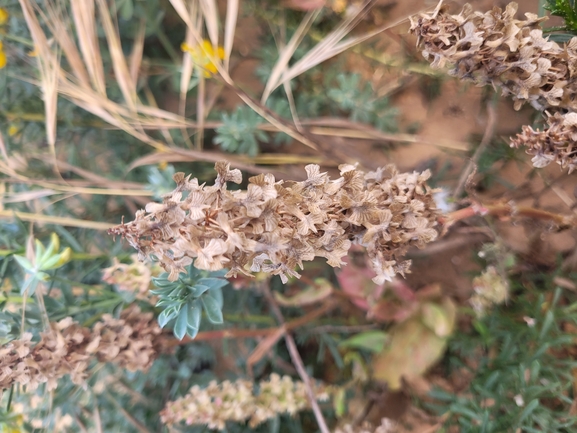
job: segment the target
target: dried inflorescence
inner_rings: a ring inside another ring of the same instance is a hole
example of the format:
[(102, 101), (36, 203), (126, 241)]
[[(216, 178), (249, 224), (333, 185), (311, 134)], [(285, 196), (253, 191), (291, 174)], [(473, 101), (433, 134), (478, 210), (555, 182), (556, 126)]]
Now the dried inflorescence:
[(539, 110), (549, 107), (555, 107), (577, 110), (577, 86), (574, 79), (577, 68), (577, 38), (573, 38), (562, 46), (544, 37), (539, 23), (545, 19), (530, 13), (525, 14), (526, 20), (514, 19), (518, 4), (510, 3), (504, 11), (496, 7), (485, 13), (473, 11), (471, 5), (466, 5), (460, 14), (452, 16), (439, 7), (431, 14), (424, 14), (412, 18), (410, 31), (418, 36), (418, 44), (422, 45), (425, 58), (432, 61), (432, 68), (442, 68), (448, 63), (454, 67), (449, 73), (462, 79), (471, 80), (480, 85), (490, 84), (497, 88), (501, 88), (504, 95), (511, 95), (515, 102), (515, 108), (519, 109), (527, 101)]
[(380, 425), (376, 427), (365, 421), (362, 425), (347, 424), (337, 428), (333, 433), (394, 433), (397, 429), (397, 423), (387, 418), (382, 418)]
[(149, 290), (153, 276), (159, 276), (161, 269), (151, 262), (139, 262), (137, 254), (131, 255), (131, 264), (122, 263), (114, 256), (112, 266), (103, 269), (102, 280), (108, 283), (116, 286), (118, 290), (135, 293), (137, 298), (141, 300), (150, 300)]
[(35, 344), (31, 341), (32, 335), (26, 332), (21, 339), (12, 341), (0, 348), (0, 390), (8, 388), (16, 383), (27, 386), (29, 390), (34, 390), (42, 383), (47, 383), (47, 390), (55, 389), (59, 378), (69, 374), (73, 383), (80, 384), (84, 382), (91, 359), (95, 358), (102, 362), (115, 362), (119, 367), (134, 371), (148, 369), (158, 354), (164, 350), (164, 344), (159, 326), (151, 313), (142, 314), (137, 307), (131, 306), (122, 312), (120, 320), (106, 314), (92, 329), (82, 327), (69, 317), (53, 324), (50, 330), (43, 333), (39, 342)]
[(324, 257), (331, 266), (340, 267), (352, 243), (357, 242), (366, 247), (371, 264), (377, 275), (374, 280), (378, 284), (408, 270), (411, 262), (398, 260), (412, 244), (421, 247), (438, 237), (435, 228), (438, 213), (427, 181), (431, 173), (400, 173), (391, 165), (366, 174), (350, 164), (340, 166), (340, 178), (332, 180), (315, 165), (306, 166), (307, 180), (299, 182), (276, 181), (272, 173), (250, 177), (247, 190), (227, 191), (227, 182), (241, 183), (242, 177), (239, 170), (230, 170), (228, 162), (218, 162), (215, 167), (218, 175), (213, 186), (199, 185), (198, 181), (178, 172), (174, 177), (177, 184), (175, 191), (164, 196), (163, 203), (149, 203), (144, 210), (138, 211), (134, 221), (113, 228), (109, 233), (123, 235), (142, 257), (151, 256), (157, 259), (173, 281), (194, 259), (194, 267), (205, 270), (231, 269), (226, 276), (264, 271), (280, 276), (285, 283), (290, 276), (300, 276), (294, 269), (317, 257)]
[(506, 278), (501, 275), (494, 266), (488, 266), (481, 274), (473, 279), (473, 287), (474, 293), (470, 301), (472, 307), (478, 317), (484, 316), (486, 312), (494, 306), (501, 304), (507, 300), (509, 295), (509, 284)]
[[(227, 421), (242, 422), (248, 421), (251, 428), (279, 415), (287, 413), (291, 415), (309, 407), (306, 388), (303, 382), (293, 381), (290, 377), (271, 374), (269, 380), (258, 383), (256, 387), (253, 382), (239, 379), (234, 382), (226, 381), (219, 383), (212, 381), (205, 389), (198, 386), (192, 387), (187, 395), (175, 401), (168, 403), (166, 407), (161, 413), (161, 418), (164, 423), (169, 424), (184, 422), (188, 425), (196, 424), (207, 425), (209, 429), (223, 430)], [(317, 400), (324, 401), (329, 399), (328, 389), (320, 385), (313, 385), (313, 391)]]
[(565, 114), (557, 113), (552, 115), (547, 113), (547, 122), (549, 127), (543, 131), (535, 130), (529, 126), (523, 126), (522, 133), (517, 135), (511, 142), (511, 146), (518, 147), (522, 145), (527, 147), (527, 153), (533, 155), (532, 162), (535, 167), (540, 168), (547, 166), (552, 162), (559, 164), (563, 168), (568, 168), (569, 174), (577, 168), (577, 113), (572, 112)]
[(535, 167), (543, 167), (554, 161), (571, 172), (575, 167), (575, 156), (573, 152), (575, 140), (575, 125), (577, 106), (577, 36), (562, 46), (543, 36), (539, 23), (545, 19), (526, 12), (526, 20), (514, 19), (517, 8), (517, 3), (510, 3), (504, 11), (496, 7), (485, 13), (473, 11), (470, 5), (466, 5), (459, 15), (449, 15), (441, 6), (430, 14), (425, 14), (412, 18), (410, 31), (418, 36), (418, 44), (423, 47), (423, 55), (432, 62), (432, 67), (440, 68), (449, 63), (453, 67), (448, 73), (461, 79), (470, 80), (480, 85), (490, 84), (501, 89), (504, 95), (511, 95), (518, 110), (526, 101), (539, 110), (559, 111), (553, 115), (548, 114), (549, 129), (541, 132), (525, 126), (522, 134), (512, 141), (511, 146), (527, 145), (529, 154), (534, 155), (533, 162)]

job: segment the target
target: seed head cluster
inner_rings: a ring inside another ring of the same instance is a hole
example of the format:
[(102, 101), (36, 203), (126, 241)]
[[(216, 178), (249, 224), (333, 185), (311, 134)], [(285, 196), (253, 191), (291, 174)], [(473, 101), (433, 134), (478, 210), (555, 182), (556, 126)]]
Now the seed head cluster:
[(119, 290), (135, 294), (137, 299), (149, 301), (151, 299), (149, 289), (152, 283), (152, 277), (157, 276), (161, 273), (161, 269), (156, 265), (150, 262), (139, 262), (137, 254), (131, 256), (131, 263), (122, 263), (114, 256), (112, 266), (102, 269), (102, 280), (107, 283), (113, 285)]
[(546, 113), (548, 127), (542, 131), (535, 130), (530, 126), (523, 126), (522, 133), (512, 140), (511, 145), (517, 147), (526, 145), (528, 154), (533, 155), (532, 162), (535, 167), (540, 168), (547, 166), (552, 162), (558, 163), (563, 169), (567, 168), (569, 173), (573, 172), (577, 167), (577, 113), (571, 112), (564, 114), (558, 112), (553, 114)]
[[(267, 420), (286, 413), (293, 415), (299, 411), (309, 407), (306, 388), (303, 382), (293, 380), (288, 376), (281, 377), (276, 374), (271, 374), (269, 380), (259, 382), (256, 386), (253, 382), (239, 379), (234, 382), (226, 381), (219, 383), (213, 381), (205, 388), (201, 388), (197, 385), (191, 388), (186, 396), (169, 403), (161, 413), (161, 418), (164, 423), (169, 424), (184, 422), (188, 425), (196, 424), (205, 425), (210, 429), (223, 430), (227, 421), (242, 422), (248, 421), (249, 426), (253, 428)], [(313, 385), (313, 391), (317, 399), (321, 401), (328, 400), (329, 396), (328, 389), (320, 385)]]
[(482, 317), (494, 306), (504, 303), (509, 298), (509, 283), (497, 270), (494, 266), (488, 266), (481, 274), (473, 279), (473, 284), (474, 294), (471, 298), (470, 303), (478, 317)]
[(557, 113), (547, 119), (551, 129), (540, 132), (527, 127), (512, 141), (511, 146), (526, 146), (529, 154), (534, 155), (533, 162), (536, 167), (543, 167), (554, 161), (572, 171), (575, 165), (573, 150), (575, 141), (574, 114), (577, 110), (577, 37), (573, 37), (567, 43), (560, 45), (544, 36), (539, 23), (546, 19), (530, 13), (525, 14), (526, 20), (516, 19), (517, 3), (511, 3), (503, 10), (497, 7), (485, 13), (473, 11), (471, 5), (466, 5), (460, 14), (452, 15), (445, 12), (444, 7), (438, 8), (432, 13), (412, 18), (410, 31), (418, 36), (418, 45), (422, 46), (424, 57), (432, 62), (431, 67), (441, 68), (448, 64), (453, 67), (448, 74), (482, 85), (490, 85), (501, 90), (504, 95), (510, 95), (514, 101), (514, 108), (519, 109), (526, 101), (537, 109)]
[(53, 324), (50, 330), (43, 333), (40, 341), (36, 344), (32, 342), (32, 334), (26, 332), (21, 339), (12, 341), (0, 348), (0, 390), (9, 388), (14, 384), (26, 385), (28, 390), (34, 390), (42, 383), (47, 383), (47, 390), (55, 389), (59, 378), (69, 374), (74, 384), (83, 384), (91, 361), (94, 357), (102, 362), (112, 362), (131, 371), (147, 370), (160, 352), (164, 350), (161, 330), (151, 313), (142, 314), (137, 307), (131, 306), (122, 312), (118, 320), (107, 314), (91, 329), (82, 327), (69, 317)]
[(214, 186), (207, 186), (181, 173), (175, 174), (176, 189), (163, 197), (163, 203), (149, 203), (144, 210), (137, 211), (135, 221), (112, 228), (109, 233), (123, 236), (138, 252), (141, 259), (150, 256), (156, 259), (174, 281), (194, 259), (194, 267), (205, 270), (229, 269), (227, 276), (264, 272), (279, 275), (285, 283), (289, 277), (300, 277), (295, 268), (303, 269), (303, 262), (322, 256), (332, 267), (340, 267), (352, 243), (356, 242), (366, 247), (370, 262), (377, 275), (373, 281), (379, 284), (409, 270), (410, 262), (399, 260), (410, 245), (421, 247), (438, 237), (435, 225), (439, 214), (426, 181), (430, 176), (429, 172), (400, 173), (391, 165), (366, 174), (352, 165), (340, 165), (340, 178), (333, 180), (316, 165), (306, 165), (307, 180), (301, 181), (277, 182), (272, 174), (262, 174), (249, 178), (247, 190), (227, 190), (227, 182), (242, 183), (242, 175), (238, 169), (231, 170), (228, 162), (220, 162), (215, 165), (217, 176)]

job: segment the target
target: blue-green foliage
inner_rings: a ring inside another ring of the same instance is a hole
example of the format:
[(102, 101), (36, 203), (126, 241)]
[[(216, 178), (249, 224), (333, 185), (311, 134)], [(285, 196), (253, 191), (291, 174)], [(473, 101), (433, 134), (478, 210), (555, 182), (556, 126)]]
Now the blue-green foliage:
[(171, 165), (167, 165), (166, 169), (160, 169), (155, 166), (149, 166), (147, 176), (148, 180), (148, 184), (146, 185), (146, 189), (152, 191), (155, 199), (161, 199), (162, 196), (174, 190), (174, 182), (173, 177), (175, 173), (175, 168)]
[(238, 107), (232, 114), (223, 113), (221, 117), (223, 125), (216, 129), (217, 134), (213, 141), (221, 146), (223, 150), (230, 152), (246, 154), (250, 156), (256, 156), (259, 152), (259, 146), (258, 141), (267, 141), (267, 134), (263, 131), (257, 128), (263, 121), (262, 117), (246, 106)]
[(200, 271), (190, 264), (188, 274), (180, 274), (176, 281), (170, 281), (166, 272), (157, 278), (153, 278), (153, 283), (159, 288), (151, 292), (159, 296), (156, 306), (164, 308), (158, 317), (158, 323), (162, 327), (172, 323), (174, 334), (180, 340), (186, 335), (193, 338), (197, 335), (200, 325), (203, 308), (207, 318), (212, 324), (223, 324), (222, 310), (223, 306), (223, 299), (222, 288), (228, 284), (227, 280), (222, 278), (225, 272), (221, 271), (216, 272)]
[(332, 100), (337, 103), (340, 109), (349, 113), (349, 116), (352, 121), (372, 124), (378, 129), (392, 132), (396, 130), (396, 122), (397, 110), (391, 106), (387, 98), (382, 98), (375, 95), (375, 91), (368, 82), (362, 83), (360, 74), (356, 74), (340, 73), (336, 78), (338, 87), (328, 89), (327, 96)]

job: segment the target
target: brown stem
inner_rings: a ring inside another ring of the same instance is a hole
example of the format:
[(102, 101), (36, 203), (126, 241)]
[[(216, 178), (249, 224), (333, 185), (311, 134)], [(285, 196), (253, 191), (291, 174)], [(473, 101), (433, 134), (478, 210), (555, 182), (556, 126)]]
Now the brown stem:
[(526, 206), (517, 206), (512, 202), (507, 203), (491, 204), (485, 204), (475, 203), (468, 207), (450, 213), (440, 219), (440, 223), (444, 225), (445, 230), (458, 221), (479, 215), (483, 216), (490, 215), (500, 217), (525, 217), (535, 219), (548, 220), (557, 224), (562, 228), (568, 228), (577, 226), (577, 221), (575, 217), (571, 215), (566, 215), (558, 214), (543, 210)]
[[(265, 337), (278, 332), (278, 327), (269, 328), (251, 329), (228, 329), (209, 331), (199, 332), (194, 339), (186, 337), (181, 340), (174, 339), (167, 342), (167, 347), (173, 347), (190, 343), (194, 341), (205, 341), (234, 338), (252, 338)], [(324, 315), (336, 306), (336, 302), (328, 302), (319, 308), (310, 312), (299, 318), (286, 322), (285, 329), (288, 331), (301, 327)]]
[[(305, 385), (307, 393), (308, 399), (318, 424), (319, 428), (322, 433), (331, 433), (318, 404), (311, 385), (310, 379), (305, 369), (305, 367), (295, 342), (292, 336), (289, 332), (286, 332), (284, 336), (291, 359), (298, 372), (301, 379)], [(274, 314), (282, 327), (284, 324), (284, 318), (280, 309), (270, 291), (269, 287), (265, 285), (264, 289), (264, 293)]]

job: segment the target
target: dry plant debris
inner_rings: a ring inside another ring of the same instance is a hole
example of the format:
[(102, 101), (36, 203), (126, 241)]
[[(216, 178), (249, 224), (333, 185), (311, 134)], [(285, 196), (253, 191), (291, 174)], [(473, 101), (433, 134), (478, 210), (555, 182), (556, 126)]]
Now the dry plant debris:
[(27, 386), (28, 390), (34, 390), (42, 383), (47, 383), (47, 390), (56, 389), (58, 379), (69, 374), (74, 384), (83, 384), (87, 374), (87, 370), (92, 359), (96, 358), (101, 362), (113, 362), (120, 367), (132, 371), (147, 370), (159, 353), (165, 351), (161, 330), (152, 313), (143, 313), (134, 305), (122, 311), (120, 319), (116, 319), (107, 314), (91, 329), (82, 327), (69, 317), (52, 324), (51, 329), (43, 333), (39, 342), (35, 344), (31, 341), (33, 334), (25, 333), (21, 339), (12, 341), (0, 348), (0, 390), (9, 388), (16, 383)]
[[(197, 385), (193, 386), (187, 395), (173, 402), (169, 402), (161, 414), (162, 421), (167, 424), (172, 424), (183, 421), (188, 425), (195, 424), (207, 425), (209, 429), (224, 429), (227, 421), (244, 422), (248, 420), (250, 427), (254, 427), (280, 414), (288, 413), (293, 415), (299, 411), (309, 407), (305, 383), (298, 381), (294, 381), (288, 376), (281, 377), (276, 374), (271, 374), (269, 380), (262, 381), (257, 384), (247, 380), (240, 379), (233, 382), (225, 381), (220, 384), (213, 380), (206, 388), (201, 388)], [(328, 400), (329, 396), (328, 388), (321, 385), (314, 385), (313, 390), (317, 399), (323, 401)]]
[(229, 268), (228, 277), (262, 271), (280, 276), (284, 283), (291, 277), (300, 277), (294, 269), (317, 257), (325, 257), (330, 266), (340, 267), (353, 241), (365, 246), (372, 266), (377, 275), (373, 280), (379, 284), (409, 270), (410, 262), (399, 259), (411, 245), (421, 247), (437, 238), (436, 223), (439, 214), (430, 189), (426, 183), (430, 172), (399, 173), (393, 165), (367, 173), (347, 164), (339, 166), (341, 177), (333, 181), (315, 165), (306, 166), (307, 180), (299, 182), (276, 181), (272, 174), (262, 174), (249, 179), (247, 190), (227, 191), (227, 182), (242, 183), (242, 175), (238, 169), (231, 170), (228, 162), (219, 162), (214, 166), (218, 174), (214, 185), (207, 186), (181, 173), (175, 174), (176, 189), (163, 197), (163, 203), (149, 203), (144, 210), (137, 211), (135, 221), (112, 228), (109, 233), (123, 236), (139, 253), (141, 259), (150, 256), (157, 259), (173, 281), (193, 261), (196, 268), (210, 271)]
[(543, 167), (554, 161), (571, 172), (575, 169), (575, 125), (577, 106), (577, 86), (575, 80), (577, 69), (577, 36), (561, 46), (544, 36), (539, 23), (547, 18), (525, 13), (526, 20), (516, 20), (517, 4), (511, 3), (503, 10), (497, 7), (485, 13), (473, 11), (471, 5), (466, 5), (459, 15), (451, 15), (445, 12), (444, 6), (436, 9), (433, 13), (411, 18), (411, 32), (418, 36), (418, 45), (422, 46), (424, 57), (431, 62), (432, 68), (441, 68), (448, 64), (453, 66), (449, 74), (463, 80), (472, 81), (479, 85), (490, 85), (501, 90), (503, 95), (512, 97), (515, 109), (519, 109), (526, 101), (539, 110), (548, 109), (555, 113), (548, 116), (549, 129), (541, 132), (525, 127), (522, 134), (512, 141), (511, 146), (526, 145), (535, 167)]

